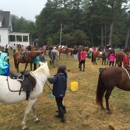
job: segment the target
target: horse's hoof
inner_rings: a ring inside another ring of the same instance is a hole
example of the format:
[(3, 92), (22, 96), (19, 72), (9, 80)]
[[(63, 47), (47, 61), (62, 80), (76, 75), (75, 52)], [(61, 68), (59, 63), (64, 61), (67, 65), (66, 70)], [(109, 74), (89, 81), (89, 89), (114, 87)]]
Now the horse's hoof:
[(101, 110), (105, 110), (105, 108), (103, 107), (101, 107)]
[(108, 114), (112, 114), (112, 113), (109, 109)]
[(113, 126), (109, 125), (110, 130), (115, 130)]
[(23, 130), (29, 130), (29, 128), (27, 127), (25, 128), (21, 129)]
[(37, 123), (41, 121), (39, 119), (34, 122)]

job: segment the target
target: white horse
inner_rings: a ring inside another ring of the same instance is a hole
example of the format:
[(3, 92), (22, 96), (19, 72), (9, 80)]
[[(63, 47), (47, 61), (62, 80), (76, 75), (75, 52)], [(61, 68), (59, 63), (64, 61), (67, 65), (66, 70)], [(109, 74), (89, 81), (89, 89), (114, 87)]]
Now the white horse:
[(58, 63), (59, 51), (54, 47), (51, 52), (52, 62), (53, 67), (55, 68), (56, 64), (58, 67)]
[[(24, 117), (22, 123), (22, 130), (28, 130), (27, 126), (26, 125), (26, 117), (29, 112), (32, 108), (33, 112), (33, 115), (35, 123), (36, 122), (40, 121), (39, 120), (36, 115), (35, 108), (35, 104), (38, 97), (42, 94), (44, 85), (48, 77), (50, 77), (50, 73), (47, 62), (46, 63), (42, 63), (42, 65), (34, 71), (31, 71), (30, 74), (31, 75), (33, 76), (35, 80), (34, 81), (36, 80), (36, 84), (32, 91), (31, 90), (30, 95), (28, 99), (28, 103), (25, 112)], [(22, 90), (19, 96), (19, 92), (21, 85), (21, 84), (17, 79), (13, 79), (8, 76), (0, 76), (0, 102), (1, 102), (5, 104), (15, 104), (23, 101), (26, 100), (26, 92)], [(13, 91), (10, 91), (11, 90)]]

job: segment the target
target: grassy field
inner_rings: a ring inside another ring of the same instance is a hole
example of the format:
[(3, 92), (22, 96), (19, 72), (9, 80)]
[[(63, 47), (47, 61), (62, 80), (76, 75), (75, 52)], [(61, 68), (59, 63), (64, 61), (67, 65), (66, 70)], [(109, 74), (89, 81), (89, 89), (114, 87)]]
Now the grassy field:
[[(79, 71), (78, 66), (78, 61), (74, 61), (74, 60), (70, 55), (68, 61), (65, 56), (66, 55), (62, 55), (60, 60), (59, 60), (58, 64), (66, 64), (68, 72), (68, 86), (64, 102), (68, 113), (65, 114), (66, 119), (66, 123), (61, 123), (60, 120), (54, 117), (56, 113), (57, 108), (55, 100), (50, 98), (51, 90), (44, 86), (43, 93), (39, 98), (36, 105), (37, 116), (41, 121), (38, 123), (34, 123), (32, 116), (32, 111), (28, 114), (27, 121), (27, 125), (30, 130), (115, 130), (130, 130), (130, 93), (119, 89), (115, 87), (110, 97), (110, 107), (112, 111), (111, 115), (108, 114), (106, 110), (101, 110), (99, 106), (97, 106), (95, 102), (96, 94), (96, 89), (100, 67), (108, 67), (101, 65), (101, 60), (97, 60), (98, 65), (93, 65), (90, 58), (86, 60), (86, 65), (85, 72)], [(5, 105), (0, 102), (0, 127), (4, 130), (21, 130), (21, 124), (24, 114), (26, 108), (27, 100), (19, 104), (9, 105)], [(78, 81), (78, 90), (74, 92), (71, 92), (70, 85), (74, 81)], [(49, 65), (50, 71), (51, 77), (56, 73), (57, 69)], [(14, 67), (12, 55), (10, 58), (11, 68), (15, 73), (16, 71)], [(24, 64), (20, 64), (20, 70), (23, 71)], [(48, 83), (51, 88), (53, 86)], [(49, 60), (48, 56), (45, 57)], [(110, 128), (111, 125), (114, 129)], [(105, 107), (105, 101), (104, 104)]]

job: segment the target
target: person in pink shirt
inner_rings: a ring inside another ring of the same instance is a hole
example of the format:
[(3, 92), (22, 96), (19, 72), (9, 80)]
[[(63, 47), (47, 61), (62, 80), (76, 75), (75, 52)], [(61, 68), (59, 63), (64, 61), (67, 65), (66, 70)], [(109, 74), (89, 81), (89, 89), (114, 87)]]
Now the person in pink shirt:
[(24, 47), (25, 46), (21, 45), (21, 51), (24, 51)]
[(81, 72), (82, 70), (82, 65), (83, 67), (83, 71), (85, 71), (85, 66), (86, 56), (87, 54), (85, 50), (84, 51), (84, 47), (80, 53), (80, 59), (79, 57), (80, 61), (80, 65), (79, 68)]
[(112, 66), (114, 65), (115, 55), (113, 52), (109, 55), (109, 59), (110, 63), (109, 61), (109, 66), (113, 65)]

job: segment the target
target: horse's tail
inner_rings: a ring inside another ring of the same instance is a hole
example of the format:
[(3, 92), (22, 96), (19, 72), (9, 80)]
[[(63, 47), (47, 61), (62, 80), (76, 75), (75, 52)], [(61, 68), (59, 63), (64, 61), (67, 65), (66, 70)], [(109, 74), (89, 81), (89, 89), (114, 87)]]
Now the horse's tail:
[(99, 75), (97, 88), (96, 93), (96, 104), (102, 106), (103, 104), (103, 99), (104, 93), (106, 89), (105, 90), (105, 85), (102, 79), (102, 74), (105, 69), (103, 69), (100, 73)]

